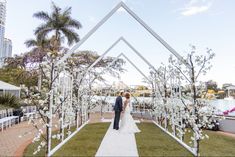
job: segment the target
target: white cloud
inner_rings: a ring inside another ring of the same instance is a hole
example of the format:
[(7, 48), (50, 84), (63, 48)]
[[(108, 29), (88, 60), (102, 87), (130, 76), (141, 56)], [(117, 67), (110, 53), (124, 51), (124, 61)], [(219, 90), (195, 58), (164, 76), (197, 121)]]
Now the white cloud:
[(185, 10), (180, 13), (185, 16), (190, 16), (194, 15), (208, 11), (210, 7), (208, 6), (195, 6), (193, 7), (185, 8)]
[(182, 10), (181, 8), (181, 15), (186, 16), (190, 16), (198, 14), (208, 12), (211, 7), (214, 0), (190, 0), (185, 6)]

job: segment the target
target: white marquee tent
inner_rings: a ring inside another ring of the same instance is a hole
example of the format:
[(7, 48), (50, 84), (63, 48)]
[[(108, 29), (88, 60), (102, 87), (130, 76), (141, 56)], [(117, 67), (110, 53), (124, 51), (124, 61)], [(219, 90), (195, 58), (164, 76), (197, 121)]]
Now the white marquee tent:
[(7, 93), (17, 96), (15, 97), (20, 97), (20, 87), (15, 86), (8, 83), (4, 82), (0, 80), (0, 95), (7, 94)]

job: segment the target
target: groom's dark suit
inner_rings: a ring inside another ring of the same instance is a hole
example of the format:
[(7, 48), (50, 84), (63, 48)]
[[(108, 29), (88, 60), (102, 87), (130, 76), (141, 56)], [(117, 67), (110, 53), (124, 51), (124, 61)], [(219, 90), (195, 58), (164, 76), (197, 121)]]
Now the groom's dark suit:
[(123, 109), (122, 108), (123, 102), (122, 101), (122, 97), (120, 96), (119, 95), (116, 99), (114, 109), (115, 113), (114, 124), (113, 129), (114, 129), (118, 130), (119, 128), (120, 115)]

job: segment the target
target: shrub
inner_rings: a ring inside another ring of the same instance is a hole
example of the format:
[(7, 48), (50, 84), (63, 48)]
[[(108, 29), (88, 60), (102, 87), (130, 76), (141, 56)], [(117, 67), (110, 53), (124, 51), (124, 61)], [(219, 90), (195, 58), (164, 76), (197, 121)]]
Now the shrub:
[(6, 94), (0, 95), (0, 103), (1, 105), (13, 108), (19, 108), (20, 103), (19, 105), (19, 99), (15, 96), (8, 93), (9, 94)]

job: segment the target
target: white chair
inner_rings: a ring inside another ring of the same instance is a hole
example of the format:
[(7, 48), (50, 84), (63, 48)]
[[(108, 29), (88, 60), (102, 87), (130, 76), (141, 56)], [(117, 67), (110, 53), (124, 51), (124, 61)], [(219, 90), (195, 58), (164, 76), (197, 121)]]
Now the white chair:
[(7, 110), (8, 116), (8, 117), (13, 116), (13, 109), (9, 109)]
[(1, 110), (1, 116), (0, 123), (2, 132), (4, 128), (4, 126), (6, 126), (6, 118), (5, 120), (6, 114), (6, 110)]
[(36, 110), (36, 106), (26, 106), (25, 108), (24, 117), (26, 117), (26, 120), (29, 120), (30, 117), (37, 118)]
[(8, 117), (7, 116), (7, 111), (6, 110), (2, 110), (2, 118)]
[(2, 110), (0, 110), (0, 120), (2, 117)]

